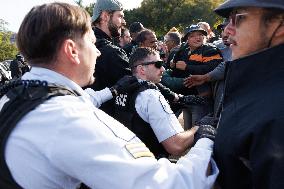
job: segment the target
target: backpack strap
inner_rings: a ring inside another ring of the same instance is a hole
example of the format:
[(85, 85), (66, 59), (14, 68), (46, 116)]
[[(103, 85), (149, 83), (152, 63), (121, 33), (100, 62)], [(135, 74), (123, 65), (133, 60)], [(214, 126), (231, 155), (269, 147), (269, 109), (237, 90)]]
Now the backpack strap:
[(157, 86), (153, 83), (149, 81), (143, 81), (139, 84), (141, 85), (134, 93), (133, 91), (132, 97), (129, 103), (130, 103), (130, 106), (129, 106), (132, 111), (133, 109), (133, 112), (136, 112), (135, 105), (135, 101), (139, 93), (140, 93), (148, 89), (154, 89), (159, 90)]

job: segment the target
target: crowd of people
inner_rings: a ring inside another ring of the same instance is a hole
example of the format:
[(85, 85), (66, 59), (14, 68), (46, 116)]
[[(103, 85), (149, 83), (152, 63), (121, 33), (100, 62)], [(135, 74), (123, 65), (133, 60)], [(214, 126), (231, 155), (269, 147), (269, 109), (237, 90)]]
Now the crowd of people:
[[(181, 33), (174, 27), (164, 35), (163, 41), (159, 41), (154, 31), (144, 26), (142, 21), (131, 23), (127, 29), (122, 4), (117, 0), (97, 0), (91, 17), (84, 9), (70, 4), (57, 2), (35, 6), (26, 15), (20, 27), (17, 37), (17, 45), (20, 51), (11, 67), (16, 67), (11, 81), (0, 87), (0, 188), (14, 189), (25, 188), (30, 189), (47, 188), (104, 188), (143, 189), (147, 188), (180, 189), (253, 189), (284, 189), (284, 143), (282, 136), (284, 117), (283, 79), (284, 45), (284, 2), (280, 0), (227, 0), (213, 10), (225, 19), (217, 28), (221, 34), (220, 38), (216, 36), (207, 22), (192, 23)], [(177, 119), (182, 112), (184, 120), (183, 127)], [(179, 157), (171, 160), (171, 155)]]

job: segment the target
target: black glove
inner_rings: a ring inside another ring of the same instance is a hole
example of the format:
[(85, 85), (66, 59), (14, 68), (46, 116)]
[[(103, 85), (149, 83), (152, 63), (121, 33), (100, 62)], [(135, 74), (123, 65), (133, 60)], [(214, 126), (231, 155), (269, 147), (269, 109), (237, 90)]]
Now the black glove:
[(194, 140), (193, 145), (196, 144), (197, 141), (202, 138), (208, 138), (212, 140), (213, 141), (215, 140), (216, 130), (215, 128), (210, 125), (199, 125), (199, 127), (197, 131), (194, 135)]
[(206, 103), (205, 98), (203, 97), (198, 96), (194, 95), (189, 95), (185, 96), (180, 96), (178, 101), (176, 102), (179, 103), (186, 105), (202, 105)]
[(200, 125), (210, 125), (214, 127), (215, 128), (217, 128), (217, 126), (219, 119), (213, 116), (213, 114), (209, 114), (205, 116), (200, 119), (199, 121), (195, 122), (195, 125), (199, 126)]
[(140, 85), (136, 77), (135, 76), (131, 76), (127, 75), (125, 76), (119, 80), (118, 80), (116, 84), (110, 88), (111, 91), (113, 96), (116, 96), (121, 93), (126, 93), (131, 92), (139, 88)]

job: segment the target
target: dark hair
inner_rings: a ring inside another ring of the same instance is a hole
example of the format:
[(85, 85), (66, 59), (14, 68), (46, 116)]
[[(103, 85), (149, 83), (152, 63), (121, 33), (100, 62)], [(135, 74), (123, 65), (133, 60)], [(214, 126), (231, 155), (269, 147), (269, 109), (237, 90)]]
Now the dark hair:
[(282, 16), (282, 21), (284, 18), (284, 13), (283, 9), (271, 8), (264, 8), (264, 12), (262, 16), (262, 18), (265, 24), (268, 24), (272, 20), (280, 16)]
[(72, 5), (65, 3), (51, 3), (49, 4), (45, 4), (38, 6), (33, 7), (25, 17), (19, 29), (17, 37), (17, 45), (20, 51), (27, 60), (32, 64), (43, 63), (47, 64), (56, 59), (57, 53), (64, 40), (69, 39), (75, 40), (85, 35), (91, 28), (90, 23), (91, 19), (88, 13), (84, 10), (77, 6)]
[(139, 22), (133, 22), (129, 27), (130, 34), (131, 33), (137, 33), (143, 30), (144, 29), (143, 25)]
[(177, 45), (180, 45), (181, 41), (181, 37), (179, 33), (175, 32), (171, 32), (166, 34), (170, 39), (172, 41)]
[(143, 61), (150, 55), (158, 53), (159, 52), (151, 48), (145, 47), (139, 47), (137, 48), (136, 48), (130, 56), (129, 61), (130, 66), (133, 73), (135, 72), (135, 67), (140, 63)]
[(138, 33), (138, 34), (135, 40), (138, 44), (140, 44), (146, 41), (147, 39), (147, 37), (145, 37), (154, 33), (152, 30), (146, 29), (142, 31)]

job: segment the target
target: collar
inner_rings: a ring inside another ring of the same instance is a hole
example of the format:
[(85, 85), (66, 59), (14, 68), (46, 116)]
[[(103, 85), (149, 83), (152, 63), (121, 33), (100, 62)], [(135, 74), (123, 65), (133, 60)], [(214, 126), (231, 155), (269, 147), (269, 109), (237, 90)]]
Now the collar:
[(267, 71), (272, 70), (274, 70), (281, 67), (278, 66), (283, 66), (284, 54), (283, 55), (284, 49), (284, 44), (280, 44), (280, 45), (260, 51), (255, 53), (229, 62), (230, 66), (234, 68), (235, 69), (241, 69), (242, 71), (246, 71), (245, 69), (251, 68), (255, 68), (252, 70), (259, 69), (267, 69)]
[(111, 41), (112, 41), (112, 38), (105, 33), (104, 31), (97, 27), (95, 27), (93, 28), (96, 38), (99, 39), (105, 39)]
[(226, 79), (225, 83), (226, 87), (226, 94), (232, 93), (236, 90), (243, 89), (248, 89), (254, 86), (262, 86), (266, 82), (277, 76), (275, 75), (281, 75), (281, 73), (284, 69), (284, 44), (283, 44), (258, 52), (236, 60), (227, 62), (226, 65)]

